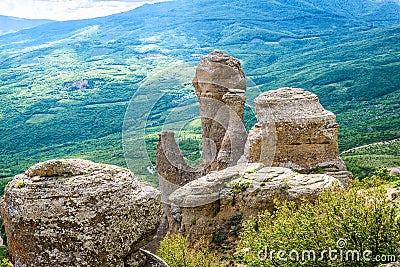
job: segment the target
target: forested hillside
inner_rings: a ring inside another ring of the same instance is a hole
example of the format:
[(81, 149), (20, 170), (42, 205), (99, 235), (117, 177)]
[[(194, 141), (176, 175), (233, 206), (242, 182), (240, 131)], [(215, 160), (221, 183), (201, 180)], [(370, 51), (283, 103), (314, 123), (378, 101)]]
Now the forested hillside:
[[(122, 129), (126, 110), (135, 92), (162, 93), (163, 97), (156, 99), (150, 115), (137, 124), (146, 129), (148, 151), (152, 161), (158, 134), (169, 110), (180, 105), (183, 99), (194, 97), (190, 82), (190, 70), (181, 76), (175, 73), (180, 66), (187, 64), (194, 66), (202, 56), (216, 49), (221, 50), (241, 60), (251, 86), (260, 92), (286, 86), (303, 88), (317, 94), (325, 108), (334, 112), (341, 127), (339, 141), (341, 150), (375, 142), (400, 138), (399, 100), (400, 96), (400, 5), (389, 1), (367, 1), (360, 9), (357, 1), (295, 1), (238, 1), (179, 0), (144, 6), (132, 11), (107, 17), (88, 20), (52, 23), (0, 37), (0, 177), (8, 177), (21, 172), (34, 163), (48, 159), (64, 157), (82, 157), (96, 161), (126, 166), (122, 145)], [(197, 148), (198, 124), (194, 121), (183, 130), (182, 141), (189, 157)], [(135, 158), (135, 173), (148, 176), (149, 163), (143, 158)], [(140, 110), (141, 101), (130, 105)], [(127, 160), (131, 162), (134, 155), (126, 153)], [(248, 108), (247, 120), (253, 116)]]

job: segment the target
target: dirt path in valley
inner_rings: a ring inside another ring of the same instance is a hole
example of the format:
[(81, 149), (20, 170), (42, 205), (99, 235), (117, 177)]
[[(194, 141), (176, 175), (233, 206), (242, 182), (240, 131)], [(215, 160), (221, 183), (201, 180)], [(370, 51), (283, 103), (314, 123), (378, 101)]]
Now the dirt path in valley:
[(378, 145), (381, 145), (393, 143), (397, 141), (400, 141), (400, 138), (399, 138), (391, 140), (373, 143), (370, 144), (357, 147), (346, 150), (340, 153), (341, 155), (343, 154), (355, 152), (360, 149), (366, 148)]

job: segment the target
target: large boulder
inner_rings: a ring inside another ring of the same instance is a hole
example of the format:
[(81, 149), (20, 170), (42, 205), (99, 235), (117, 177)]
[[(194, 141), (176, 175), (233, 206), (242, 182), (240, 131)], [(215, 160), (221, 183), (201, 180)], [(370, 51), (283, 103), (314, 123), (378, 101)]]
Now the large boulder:
[(351, 177), (351, 173), (347, 171), (346, 167), (339, 156), (338, 145), (338, 125), (336, 121), (336, 116), (331, 112), (323, 108), (315, 94), (298, 88), (281, 88), (281, 89), (269, 91), (262, 94), (255, 99), (257, 118), (258, 122), (250, 131), (245, 152), (245, 157), (248, 162), (261, 162), (269, 165), (289, 168), (302, 173), (325, 172), (336, 177), (344, 184), (348, 184)]
[(151, 240), (159, 225), (162, 211), (159, 191), (146, 184), (139, 182), (129, 170), (115, 166), (94, 163), (86, 160), (70, 159), (66, 160), (52, 160), (32, 166), (23, 174), (17, 175), (6, 187), (0, 210), (6, 229), (8, 240), (8, 252), (12, 262), (18, 267), (23, 266), (136, 266), (145, 261), (139, 249)]
[(222, 235), (228, 235), (232, 232), (236, 233), (243, 221), (265, 210), (273, 210), (276, 200), (282, 200), (294, 201), (300, 204), (305, 201), (312, 201), (316, 199), (323, 189), (330, 186), (335, 182), (340, 183), (336, 178), (323, 174), (299, 174), (287, 168), (277, 167), (268, 167), (259, 163), (239, 164), (221, 171), (211, 173), (187, 184), (172, 193), (169, 197), (175, 212), (175, 224), (170, 225), (170, 230), (182, 233), (191, 237), (190, 240), (214, 240)]

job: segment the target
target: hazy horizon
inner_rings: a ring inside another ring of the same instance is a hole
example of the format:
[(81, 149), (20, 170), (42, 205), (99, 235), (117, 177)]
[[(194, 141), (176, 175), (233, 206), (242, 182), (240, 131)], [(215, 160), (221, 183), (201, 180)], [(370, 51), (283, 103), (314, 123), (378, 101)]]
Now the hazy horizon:
[(26, 0), (22, 1), (8, 0), (2, 0), (0, 3), (0, 15), (26, 19), (44, 19), (62, 21), (86, 19), (106, 16), (128, 11), (139, 7), (145, 4), (152, 4), (158, 2), (171, 1), (169, 0), (105, 0), (70, 0), (66, 1), (60, 0)]

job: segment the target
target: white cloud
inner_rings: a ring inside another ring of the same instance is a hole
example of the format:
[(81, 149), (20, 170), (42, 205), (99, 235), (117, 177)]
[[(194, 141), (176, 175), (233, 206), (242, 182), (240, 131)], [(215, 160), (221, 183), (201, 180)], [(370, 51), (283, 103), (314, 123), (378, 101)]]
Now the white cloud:
[(33, 19), (69, 20), (91, 18), (104, 16), (131, 10), (146, 3), (151, 3), (164, 1), (166, 0), (150, 0), (128, 1), (120, 0), (122, 1), (114, 0), (69, 0), (0, 0), (0, 15), (12, 16), (17, 17)]

